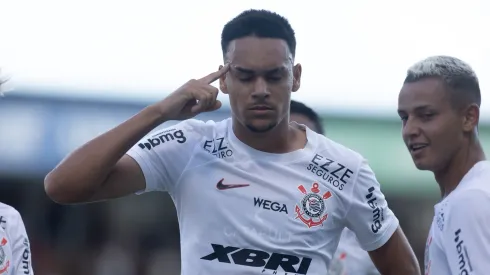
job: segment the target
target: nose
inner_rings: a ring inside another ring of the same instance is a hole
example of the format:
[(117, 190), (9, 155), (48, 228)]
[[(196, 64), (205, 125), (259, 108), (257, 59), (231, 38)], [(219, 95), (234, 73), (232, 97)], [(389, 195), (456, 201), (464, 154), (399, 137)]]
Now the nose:
[(262, 77), (258, 77), (260, 78), (257, 78), (254, 84), (254, 90), (252, 94), (252, 97), (259, 98), (267, 98), (270, 94), (270, 92), (268, 90), (268, 86), (266, 81)]
[(404, 140), (407, 140), (413, 137), (420, 135), (420, 127), (419, 123), (415, 120), (413, 118), (409, 117), (403, 122), (402, 131), (402, 138), (403, 136)]

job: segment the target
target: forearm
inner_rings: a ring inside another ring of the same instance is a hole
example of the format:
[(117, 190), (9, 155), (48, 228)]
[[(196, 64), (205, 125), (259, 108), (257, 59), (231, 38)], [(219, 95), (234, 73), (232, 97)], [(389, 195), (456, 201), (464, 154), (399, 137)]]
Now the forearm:
[(107, 177), (116, 163), (129, 149), (149, 132), (157, 126), (165, 121), (155, 107), (150, 106), (116, 127), (84, 144), (69, 155), (55, 168), (46, 176), (45, 183), (45, 187), (48, 193), (55, 196), (58, 193), (70, 193), (79, 196), (90, 196), (103, 182)]
[(373, 262), (382, 275), (420, 275), (420, 267), (417, 259), (409, 243), (400, 227), (398, 228), (387, 242), (381, 247), (373, 251), (370, 251), (369, 254)]

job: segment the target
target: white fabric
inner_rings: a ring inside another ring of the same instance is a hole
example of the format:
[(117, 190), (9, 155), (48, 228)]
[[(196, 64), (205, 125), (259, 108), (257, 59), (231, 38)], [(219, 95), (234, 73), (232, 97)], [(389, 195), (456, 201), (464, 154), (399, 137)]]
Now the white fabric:
[(345, 228), (342, 233), (337, 250), (336, 250), (329, 269), (328, 275), (379, 275), (379, 272), (373, 263), (368, 253), (360, 247), (359, 241), (358, 243), (355, 233), (347, 228)]
[(430, 230), (426, 245), (425, 258), (425, 275), (485, 275), (490, 274), (490, 161), (481, 161), (474, 166), (465, 176), (456, 189), (439, 203), (435, 205), (435, 215)]
[(29, 241), (23, 221), (19, 213), (12, 207), (2, 203), (0, 203), (0, 275), (18, 275), (22, 274), (26, 275), (30, 275), (34, 274), (32, 268), (31, 255)]
[[(307, 274), (326, 274), (327, 270), (344, 228), (348, 227), (355, 233), (362, 248), (369, 251), (379, 248), (391, 237), (400, 223), (389, 208), (373, 173), (361, 155), (306, 128), (308, 142), (303, 149), (283, 154), (274, 154), (258, 151), (241, 142), (233, 133), (231, 118), (220, 122), (191, 120), (184, 121), (167, 129), (150, 134), (128, 152), (140, 165), (146, 180), (146, 189), (139, 193), (154, 191), (168, 191), (176, 206), (180, 227), (182, 263), (182, 274)], [(218, 190), (220, 185), (239, 185), (225, 190)]]

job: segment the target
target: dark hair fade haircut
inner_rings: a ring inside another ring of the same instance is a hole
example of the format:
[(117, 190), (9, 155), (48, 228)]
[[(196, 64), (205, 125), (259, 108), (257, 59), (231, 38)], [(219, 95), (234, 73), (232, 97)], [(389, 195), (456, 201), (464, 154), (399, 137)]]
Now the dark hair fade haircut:
[(291, 100), (290, 107), (290, 114), (298, 114), (303, 115), (310, 119), (318, 130), (317, 132), (320, 134), (324, 135), (324, 129), (320, 119), (318, 115), (314, 110), (302, 103), (294, 100)]
[(221, 45), (224, 57), (226, 55), (230, 43), (234, 40), (250, 36), (253, 36), (261, 38), (270, 38), (281, 39), (286, 42), (293, 57), (295, 56), (296, 42), (295, 33), (287, 19), (277, 13), (265, 10), (259, 10), (251, 9), (241, 13), (226, 24), (222, 30), (221, 39)]

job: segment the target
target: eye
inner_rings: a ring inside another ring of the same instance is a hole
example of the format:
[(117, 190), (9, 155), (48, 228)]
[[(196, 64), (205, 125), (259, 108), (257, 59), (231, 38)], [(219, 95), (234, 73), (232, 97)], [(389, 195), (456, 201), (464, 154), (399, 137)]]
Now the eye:
[(280, 81), (282, 78), (282, 76), (268, 76), (267, 79), (268, 81), (275, 82)]
[(236, 75), (237, 79), (242, 82), (249, 82), (253, 80), (254, 79), (254, 75), (252, 74), (242, 73), (240, 73)]
[(422, 115), (422, 119), (425, 121), (431, 120), (435, 115), (434, 113), (425, 113), (423, 114)]
[(253, 78), (254, 77), (247, 76), (245, 77), (239, 77), (238, 79), (242, 82), (250, 82)]

